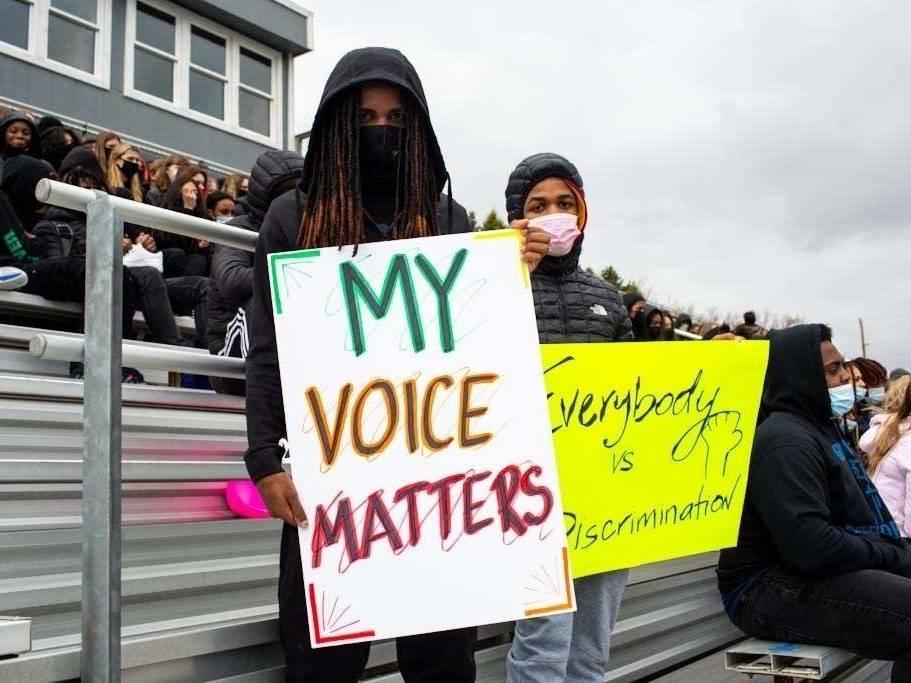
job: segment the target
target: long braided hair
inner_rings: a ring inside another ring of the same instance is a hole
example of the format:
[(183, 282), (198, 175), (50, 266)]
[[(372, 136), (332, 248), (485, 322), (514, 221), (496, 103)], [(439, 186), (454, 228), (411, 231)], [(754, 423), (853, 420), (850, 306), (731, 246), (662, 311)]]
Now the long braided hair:
[[(304, 166), (304, 185), (305, 204), (297, 241), (302, 249), (358, 244), (366, 240), (358, 154), (360, 94), (358, 88), (349, 88), (327, 104), (314, 129)], [(422, 237), (438, 234), (436, 209), (439, 187), (432, 158), (427, 126), (418, 105), (403, 91), (405, 118), (402, 146), (397, 172), (395, 216), (388, 234), (390, 239)]]

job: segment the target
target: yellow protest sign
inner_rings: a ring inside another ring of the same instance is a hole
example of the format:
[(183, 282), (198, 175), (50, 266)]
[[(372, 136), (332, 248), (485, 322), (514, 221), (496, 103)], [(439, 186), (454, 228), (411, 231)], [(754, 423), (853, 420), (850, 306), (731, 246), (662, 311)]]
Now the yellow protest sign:
[(768, 355), (768, 343), (762, 341), (704, 343), (574, 344), (542, 346), (550, 419), (556, 449), (568, 544), (575, 577), (695, 554), (736, 545), (747, 480), (748, 467)]

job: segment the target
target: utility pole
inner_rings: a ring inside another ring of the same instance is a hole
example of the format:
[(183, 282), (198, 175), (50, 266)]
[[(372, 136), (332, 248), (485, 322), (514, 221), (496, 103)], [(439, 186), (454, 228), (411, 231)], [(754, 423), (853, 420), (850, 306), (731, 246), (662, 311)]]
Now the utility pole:
[(863, 319), (859, 318), (858, 320), (859, 324), (861, 344), (862, 353), (862, 357), (867, 358), (867, 345), (865, 337), (865, 333)]

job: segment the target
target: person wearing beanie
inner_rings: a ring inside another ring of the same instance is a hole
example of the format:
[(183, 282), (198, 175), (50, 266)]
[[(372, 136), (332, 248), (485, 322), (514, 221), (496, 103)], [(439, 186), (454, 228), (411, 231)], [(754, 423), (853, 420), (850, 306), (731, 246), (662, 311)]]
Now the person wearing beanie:
[[(606, 281), (583, 270), (579, 263), (588, 217), (581, 175), (570, 161), (556, 154), (544, 153), (531, 156), (519, 163), (511, 175), (506, 190), (506, 208), (511, 227), (522, 229), (539, 228), (550, 234), (549, 252), (530, 276), (540, 343), (598, 343), (633, 340), (628, 309), (616, 288)], [(628, 569), (589, 576), (574, 581), (577, 612), (518, 621), (507, 661), (507, 682), (512, 683), (550, 683), (556, 681), (604, 681), (610, 641), (628, 575)]]
[(37, 125), (37, 130), (39, 135), (43, 134), (46, 130), (57, 127), (63, 127), (63, 123), (56, 117), (47, 115), (49, 116), (43, 116), (39, 121)]

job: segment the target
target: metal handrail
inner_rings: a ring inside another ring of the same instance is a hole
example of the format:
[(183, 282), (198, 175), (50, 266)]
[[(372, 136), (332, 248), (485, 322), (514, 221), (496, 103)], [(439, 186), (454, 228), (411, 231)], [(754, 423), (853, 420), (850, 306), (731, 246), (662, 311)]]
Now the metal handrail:
[(97, 681), (119, 681), (121, 656), (121, 422), (122, 399), (120, 378), (122, 361), (164, 369), (205, 366), (205, 374), (243, 378), (243, 360), (196, 355), (180, 348), (153, 352), (122, 342), (122, 221), (254, 252), (257, 233), (43, 178), (34, 191), (38, 201), (86, 213), (85, 332), (83, 340), (60, 335), (39, 335), (30, 341), (30, 350), (42, 357), (85, 361), (83, 390), (84, 438), (82, 517), (81, 679)]
[[(161, 370), (218, 376), (239, 379), (245, 379), (244, 359), (214, 356), (204, 351), (159, 345), (159, 348), (123, 341), (122, 346), (122, 361), (124, 365)], [(39, 359), (76, 362), (84, 361), (86, 344), (83, 338), (52, 334), (37, 334), (29, 341), (29, 350), (32, 356)]]
[[(119, 197), (109, 196), (117, 215), (125, 221), (138, 225), (154, 228), (162, 231), (233, 247), (249, 251), (255, 251), (257, 233), (243, 229)], [(88, 204), (96, 199), (94, 190), (87, 189), (48, 179), (41, 179), (36, 188), (35, 195), (40, 202), (86, 213)]]

